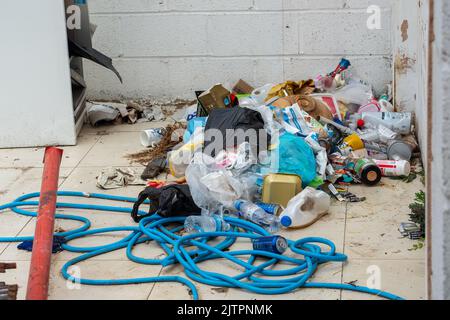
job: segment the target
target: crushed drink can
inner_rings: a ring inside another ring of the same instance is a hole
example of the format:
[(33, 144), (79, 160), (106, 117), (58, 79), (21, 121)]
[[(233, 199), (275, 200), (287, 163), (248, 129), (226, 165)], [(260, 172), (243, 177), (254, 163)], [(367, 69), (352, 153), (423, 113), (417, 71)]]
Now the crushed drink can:
[(282, 254), (286, 251), (288, 247), (288, 243), (286, 239), (284, 237), (278, 236), (269, 236), (267, 237), (262, 237), (255, 239), (252, 240), (254, 250), (263, 251), (269, 252), (277, 254)]

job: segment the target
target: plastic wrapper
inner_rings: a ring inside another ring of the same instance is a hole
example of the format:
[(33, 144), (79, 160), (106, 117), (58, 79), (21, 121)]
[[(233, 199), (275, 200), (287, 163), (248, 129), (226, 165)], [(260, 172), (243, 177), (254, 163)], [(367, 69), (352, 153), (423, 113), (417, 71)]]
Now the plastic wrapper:
[(264, 128), (267, 132), (271, 136), (275, 134), (281, 129), (282, 129), (282, 125), (279, 123), (274, 119), (274, 115), (270, 108), (264, 105), (258, 106), (254, 104), (248, 103), (244, 103), (239, 106), (243, 107), (256, 111), (260, 113), (263, 119), (264, 123)]
[(319, 144), (317, 134), (312, 133), (305, 140), (312, 149), (313, 150), (316, 157), (317, 170), (317, 174), (324, 180), (326, 179), (326, 171), (328, 163), (328, 159), (327, 150)]
[(200, 127), (196, 129), (188, 142), (177, 149), (168, 153), (168, 164), (170, 172), (173, 176), (179, 178), (184, 176), (186, 169), (190, 163), (194, 156), (194, 154), (202, 151), (204, 140), (204, 129)]
[(222, 206), (229, 208), (233, 208), (235, 200), (243, 199), (252, 201), (257, 191), (257, 184), (256, 186), (257, 175), (252, 172), (239, 173), (224, 169), (217, 164), (217, 160), (204, 154), (196, 153), (192, 162), (186, 170), (186, 178), (189, 185), (194, 202), (201, 208), (207, 210), (212, 213), (220, 210)]
[(359, 106), (368, 104), (372, 100), (373, 96), (372, 88), (369, 86), (357, 81), (353, 81), (342, 88), (338, 90), (334, 93), (336, 99), (346, 104), (355, 104)]

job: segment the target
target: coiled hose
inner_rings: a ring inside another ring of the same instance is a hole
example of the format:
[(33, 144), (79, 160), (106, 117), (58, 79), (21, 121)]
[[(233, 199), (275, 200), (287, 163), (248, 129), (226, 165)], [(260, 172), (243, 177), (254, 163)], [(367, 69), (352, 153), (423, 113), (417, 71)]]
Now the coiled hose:
[[(176, 282), (186, 285), (191, 291), (194, 299), (199, 299), (198, 292), (193, 281), (217, 287), (239, 288), (259, 294), (268, 295), (286, 294), (300, 288), (324, 288), (356, 291), (396, 300), (403, 298), (383, 291), (354, 285), (312, 282), (308, 281), (321, 264), (329, 262), (345, 262), (348, 256), (336, 252), (335, 244), (328, 239), (312, 237), (294, 241), (288, 240), (289, 247), (293, 255), (283, 255), (254, 250), (241, 250), (231, 251), (232, 246), (238, 238), (252, 239), (271, 235), (260, 226), (247, 221), (231, 217), (224, 218), (232, 227), (229, 232), (208, 232), (185, 235), (180, 235), (186, 217), (163, 218), (156, 215), (144, 218), (137, 226), (114, 227), (91, 229), (91, 221), (83, 216), (60, 214), (56, 214), (55, 218), (83, 222), (82, 226), (70, 231), (54, 234), (65, 239), (61, 249), (82, 254), (63, 265), (61, 272), (64, 278), (75, 283), (103, 286), (161, 282)], [(187, 278), (179, 276), (163, 276), (122, 279), (89, 279), (73, 277), (68, 271), (71, 266), (94, 257), (125, 248), (128, 259), (139, 264), (167, 266), (177, 264), (182, 265)], [(91, 247), (78, 247), (68, 244), (74, 239), (112, 232), (129, 232), (129, 234), (118, 241), (107, 245)], [(39, 197), (39, 193), (32, 193), (22, 196), (11, 203), (0, 206), (0, 211), (9, 209), (18, 214), (35, 218), (38, 213), (21, 208), (24, 207), (37, 207), (39, 203), (30, 199)], [(201, 262), (215, 259), (226, 259), (242, 269), (240, 274), (232, 276), (201, 269)], [(80, 210), (92, 210), (125, 213), (131, 213), (131, 208), (125, 207), (58, 202), (57, 208)], [(165, 257), (158, 259), (150, 259), (139, 257), (133, 254), (133, 249), (138, 245), (145, 242), (151, 242), (165, 250)], [(92, 193), (60, 191), (57, 196), (91, 198), (133, 203), (138, 199), (133, 198)], [(20, 242), (33, 240), (33, 237), (0, 237), (0, 242)], [(257, 257), (265, 257), (264, 261), (257, 264)], [(320, 245), (329, 247), (329, 251), (323, 251)], [(274, 266), (281, 266), (284, 268), (276, 271)], [(147, 214), (140, 210), (139, 215)], [(221, 242), (217, 243), (218, 238)]]

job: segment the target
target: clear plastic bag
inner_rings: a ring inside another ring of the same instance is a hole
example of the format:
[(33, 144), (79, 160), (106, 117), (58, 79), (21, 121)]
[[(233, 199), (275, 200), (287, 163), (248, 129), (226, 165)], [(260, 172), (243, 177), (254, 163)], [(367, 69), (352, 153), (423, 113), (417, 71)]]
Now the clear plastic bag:
[(272, 111), (268, 106), (264, 105), (259, 106), (251, 104), (240, 104), (241, 107), (244, 107), (254, 111), (256, 111), (260, 113), (263, 119), (264, 123), (264, 128), (267, 132), (271, 136), (275, 134), (284, 127), (274, 119), (274, 115)]
[(346, 104), (355, 104), (359, 106), (364, 105), (370, 102), (373, 97), (373, 93), (371, 87), (362, 83), (358, 81), (352, 81), (347, 85), (340, 89), (335, 92), (334, 94), (337, 100), (342, 102)]
[(193, 158), (195, 153), (201, 152), (203, 147), (204, 141), (204, 128), (200, 127), (196, 129), (188, 142), (179, 148), (168, 153), (168, 162), (170, 173), (175, 177), (179, 178), (184, 176), (186, 169), (191, 162)]
[(190, 188), (192, 196), (196, 205), (203, 209), (208, 210), (213, 213), (220, 210), (222, 206), (233, 209), (235, 200), (243, 199), (252, 201), (257, 191), (257, 187), (256, 183), (257, 177), (253, 172), (239, 173), (221, 168), (217, 164), (216, 159), (204, 154), (196, 153), (191, 163), (186, 170), (186, 178)]

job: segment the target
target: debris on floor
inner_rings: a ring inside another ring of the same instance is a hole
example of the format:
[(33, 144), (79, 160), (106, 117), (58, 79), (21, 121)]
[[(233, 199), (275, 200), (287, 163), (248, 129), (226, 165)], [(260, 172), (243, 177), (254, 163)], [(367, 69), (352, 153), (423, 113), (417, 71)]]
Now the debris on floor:
[(134, 163), (138, 163), (145, 166), (150, 162), (156, 158), (162, 156), (167, 156), (167, 153), (171, 150), (181, 142), (182, 142), (182, 137), (185, 127), (183, 123), (177, 123), (173, 125), (168, 125), (164, 130), (164, 135), (159, 142), (156, 143), (152, 148), (133, 154), (127, 156), (128, 159)]
[(411, 222), (417, 225), (418, 225), (418, 229), (419, 229), (416, 235), (420, 233), (420, 237), (424, 237), (426, 236), (425, 231), (426, 230), (425, 225), (426, 213), (425, 215), (426, 210), (425, 203), (426, 197), (425, 199), (425, 194), (423, 191), (419, 191), (421, 192), (416, 193), (414, 203), (409, 204), (409, 209), (411, 210), (410, 219)]
[[(109, 195), (63, 192), (58, 195), (102, 199), (134, 203), (133, 208), (107, 207), (108, 211), (129, 212), (136, 225), (86, 231), (89, 227), (64, 233), (67, 241), (90, 234), (97, 234), (115, 231), (132, 231), (128, 236), (113, 244), (92, 248), (80, 258), (68, 262), (63, 268), (63, 276), (72, 281), (79, 280), (66, 272), (69, 266), (94, 256), (127, 247), (127, 257), (134, 262), (166, 266), (180, 264), (188, 277), (198, 282), (221, 288), (241, 288), (255, 293), (274, 294), (287, 293), (304, 286), (359, 291), (391, 299), (401, 298), (387, 292), (344, 283), (318, 284), (308, 280), (323, 262), (346, 262), (347, 256), (338, 252), (330, 240), (321, 238), (289, 239), (289, 232), (318, 223), (326, 223), (332, 201), (345, 206), (358, 206), (368, 199), (349, 192), (348, 186), (358, 184), (368, 188), (380, 185), (382, 180), (408, 177), (421, 166), (410, 164), (419, 161), (420, 151), (415, 137), (414, 114), (407, 112), (394, 112), (390, 84), (382, 95), (376, 96), (369, 84), (353, 76), (350, 60), (342, 59), (334, 71), (314, 78), (253, 87), (241, 79), (231, 91), (219, 83), (206, 90), (195, 92), (197, 104), (184, 104), (184, 109), (176, 107), (172, 110), (182, 115), (182, 119), (165, 127), (151, 128), (140, 133), (140, 142), (146, 149), (138, 153), (125, 155), (127, 159), (146, 168), (104, 168), (97, 178), (97, 187), (103, 189), (114, 189), (132, 185), (146, 185), (136, 199)], [(107, 121), (131, 123), (162, 120), (168, 117), (159, 103), (148, 104), (133, 101), (126, 103), (94, 103), (87, 112), (92, 126)], [(202, 270), (199, 265), (202, 261), (222, 259), (244, 267), (244, 271), (234, 277)], [(160, 258), (146, 259), (132, 255), (132, 248), (138, 244), (152, 241), (167, 253)], [(400, 225), (400, 232), (411, 239), (421, 238), (421, 227), (412, 222)], [(171, 281), (185, 283), (196, 300), (199, 294), (192, 281), (186, 278), (170, 276)], [(168, 281), (166, 276), (131, 279), (129, 283)], [(236, 239), (244, 239), (249, 246), (245, 251), (231, 251)], [(65, 203), (59, 206), (102, 210), (106, 207)], [(177, 181), (160, 181), (157, 177), (167, 169)], [(34, 194), (21, 196), (18, 202), (7, 204), (4, 208), (15, 208)], [(292, 269), (280, 271), (273, 269), (279, 263), (291, 263)], [(63, 242), (61, 249), (76, 252), (80, 249)], [(116, 279), (102, 280), (103, 285), (123, 284)], [(292, 276), (283, 280), (267, 280), (266, 277)], [(324, 251), (321, 245), (330, 247), (330, 251)], [(418, 206), (410, 208), (418, 214)]]
[(146, 181), (141, 179), (142, 171), (141, 169), (129, 168), (116, 168), (111, 167), (102, 169), (97, 178), (97, 185), (100, 189), (107, 190), (120, 188), (124, 187), (128, 185), (146, 185)]
[[(367, 199), (346, 191), (346, 187), (352, 184), (362, 184), (368, 187), (378, 185), (383, 177), (395, 179), (409, 179), (416, 174), (414, 162), (419, 161), (420, 151), (415, 137), (414, 114), (410, 112), (396, 112), (392, 102), (392, 87), (387, 83), (385, 93), (376, 96), (369, 83), (353, 76), (351, 62), (343, 57), (333, 72), (310, 79), (263, 85), (257, 88), (240, 79), (231, 91), (219, 83), (204, 91), (196, 91), (197, 106), (190, 106), (185, 115), (186, 128), (180, 124), (163, 128), (146, 130), (142, 133), (141, 142), (150, 149), (127, 157), (132, 161), (148, 166), (143, 178), (153, 179), (167, 166), (174, 177), (181, 178), (185, 176), (194, 201), (202, 210), (202, 214), (223, 216), (224, 212), (238, 215), (276, 232), (282, 227), (305, 227), (311, 225), (328, 212), (330, 195), (340, 201), (355, 205)], [(279, 215), (271, 215), (253, 203), (277, 206), (281, 208)], [(174, 139), (173, 132), (177, 130), (184, 131)], [(155, 108), (155, 113), (159, 114), (161, 109)], [(243, 200), (245, 206), (237, 208)]]
[[(8, 285), (4, 282), (0, 282), (0, 301), (12, 300), (16, 300), (17, 299), (18, 287), (17, 285)], [(18, 267), (15, 263), (0, 263), (0, 273), (5, 273), (7, 269), (8, 270), (15, 269)]]
[(141, 99), (137, 101), (132, 100), (126, 101), (89, 101), (87, 104), (87, 120), (92, 126), (96, 126), (109, 123), (114, 124), (126, 123), (131, 124), (142, 123), (154, 121), (163, 121), (169, 118), (178, 121), (184, 118), (182, 115), (177, 114), (179, 110), (183, 111), (188, 106), (192, 104), (192, 101), (182, 100), (178, 99), (173, 101), (154, 101)]

